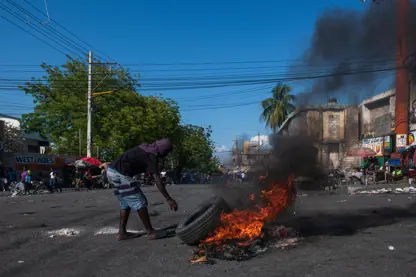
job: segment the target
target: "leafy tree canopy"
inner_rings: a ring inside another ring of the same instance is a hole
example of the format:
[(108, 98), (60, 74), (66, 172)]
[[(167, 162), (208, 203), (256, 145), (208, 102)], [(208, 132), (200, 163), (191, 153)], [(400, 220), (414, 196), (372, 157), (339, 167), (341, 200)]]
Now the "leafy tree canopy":
[(293, 103), (297, 98), (291, 93), (292, 89), (290, 86), (284, 84), (278, 83), (272, 90), (272, 97), (266, 99), (261, 102), (261, 106), (263, 110), (260, 117), (261, 121), (265, 122), (266, 126), (272, 129), (274, 134), (276, 134), (277, 130), (283, 123), (287, 119), (288, 115), (296, 109), (295, 105)]
[[(142, 96), (135, 91), (137, 80), (127, 71), (119, 67), (114, 68), (110, 71), (108, 66), (96, 64), (93, 67), (93, 93), (112, 91), (110, 93), (93, 96), (92, 103), (92, 127), (93, 149), (99, 148), (101, 158), (106, 159), (111, 159), (128, 149), (140, 143), (151, 142), (159, 138), (171, 136), (177, 128), (180, 120), (180, 116), (177, 104), (173, 101), (156, 96)], [(56, 67), (45, 64), (40, 65), (46, 72), (44, 77), (33, 79), (22, 88), (26, 94), (32, 95), (36, 105), (33, 113), (23, 115), (22, 125), (25, 130), (36, 131), (51, 139), (56, 148), (56, 152), (77, 155), (79, 151), (79, 130), (81, 130), (82, 154), (86, 154), (87, 104), (88, 70), (86, 64), (77, 60), (70, 60), (61, 67)]]
[(211, 127), (205, 128), (193, 125), (181, 125), (176, 131), (173, 138), (174, 140), (175, 147), (171, 155), (168, 156), (165, 165), (169, 167), (173, 166), (182, 169), (196, 170), (198, 171), (207, 173), (218, 169), (219, 161), (213, 154), (214, 150), (214, 143), (211, 137), (212, 132)]
[(22, 139), (22, 132), (17, 128), (11, 124), (3, 121), (1, 122), (0, 123), (0, 128), (4, 128), (0, 132), (3, 131), (3, 137), (0, 136), (0, 147), (3, 147), (4, 152), (22, 152), (24, 147)]
[[(142, 143), (148, 143), (163, 137), (174, 137), (174, 150), (168, 159), (169, 165), (206, 172), (215, 169), (218, 162), (213, 156), (214, 143), (211, 138), (212, 130), (193, 125), (179, 125), (180, 115), (176, 102), (157, 96), (143, 96), (136, 92), (138, 80), (126, 70), (120, 67), (115, 67), (111, 69), (107, 66), (99, 64), (93, 64), (93, 93), (112, 91), (111, 93), (101, 94), (92, 97), (92, 128), (93, 156), (98, 146), (100, 153), (100, 158), (104, 160), (110, 160), (130, 148)], [(79, 155), (79, 130), (81, 130), (81, 137), (82, 155), (86, 154), (87, 108), (88, 67), (84, 62), (70, 59), (61, 67), (42, 64), (41, 68), (45, 70), (46, 74), (39, 78), (34, 78), (21, 88), (27, 94), (33, 96), (35, 105), (34, 112), (22, 116), (22, 128), (27, 131), (35, 131), (48, 138), (54, 143), (55, 153)]]

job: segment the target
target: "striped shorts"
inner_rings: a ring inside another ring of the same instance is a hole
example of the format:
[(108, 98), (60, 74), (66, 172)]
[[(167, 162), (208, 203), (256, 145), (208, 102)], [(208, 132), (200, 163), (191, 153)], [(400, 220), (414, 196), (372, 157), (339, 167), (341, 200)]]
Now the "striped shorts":
[(142, 208), (147, 208), (148, 204), (147, 198), (143, 193), (139, 186), (135, 183), (131, 177), (123, 175), (116, 170), (109, 167), (107, 171), (107, 176), (108, 180), (116, 189), (115, 194), (118, 199), (120, 203), (120, 210), (129, 210), (131, 209), (136, 210), (144, 209)]

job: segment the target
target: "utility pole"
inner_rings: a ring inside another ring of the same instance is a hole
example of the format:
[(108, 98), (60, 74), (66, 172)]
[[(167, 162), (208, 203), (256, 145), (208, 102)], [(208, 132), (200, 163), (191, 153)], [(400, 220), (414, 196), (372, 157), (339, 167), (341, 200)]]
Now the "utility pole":
[(91, 136), (92, 114), (91, 106), (92, 90), (92, 53), (93, 52), (89, 51), (88, 60), (88, 105), (87, 110), (88, 108), (87, 115), (87, 157), (91, 157), (91, 143), (92, 145)]
[(238, 135), (235, 140), (236, 150), (236, 162), (237, 166), (241, 165), (239, 164), (240, 160), (240, 154), (238, 146)]
[(260, 132), (258, 132), (258, 147), (257, 151), (258, 149), (257, 154), (257, 160), (261, 159), (260, 158)]
[(397, 145), (397, 143), (403, 135), (406, 139), (406, 146), (408, 143), (408, 131), (409, 103), (409, 76), (407, 70), (403, 69), (403, 65), (407, 55), (407, 36), (408, 32), (407, 24), (409, 19), (410, 9), (410, 0), (396, 0), (396, 52), (396, 94), (395, 109), (396, 113), (395, 118), (396, 146), (396, 153), (403, 149), (405, 145)]
[(82, 139), (81, 132), (81, 128), (79, 128), (79, 155), (81, 158), (82, 154)]
[[(395, 154), (403, 150), (408, 143), (409, 121), (409, 73), (403, 68), (407, 55), (407, 40), (408, 28), (407, 24), (409, 19), (410, 9), (410, 0), (395, 0), (396, 8), (396, 74), (395, 78), (396, 82), (395, 118), (395, 123), (396, 145)], [(380, 4), (380, 1), (374, 0), (373, 3)], [(403, 145), (402, 140), (405, 140), (405, 145)], [(365, 0), (361, 0), (361, 2), (365, 2)]]

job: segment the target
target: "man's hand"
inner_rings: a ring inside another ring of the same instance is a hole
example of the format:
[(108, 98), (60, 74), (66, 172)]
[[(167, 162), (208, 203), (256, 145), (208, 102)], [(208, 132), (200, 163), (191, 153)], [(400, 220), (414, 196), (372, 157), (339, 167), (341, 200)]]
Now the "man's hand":
[(171, 210), (177, 211), (178, 210), (178, 206), (175, 200), (171, 199), (170, 200), (169, 198), (168, 203), (171, 208)]
[(160, 178), (158, 174), (153, 174), (153, 177), (156, 183), (156, 185), (163, 196), (164, 196), (172, 210), (176, 211), (178, 210), (178, 206), (176, 202), (170, 196), (166, 190), (165, 186), (162, 183)]

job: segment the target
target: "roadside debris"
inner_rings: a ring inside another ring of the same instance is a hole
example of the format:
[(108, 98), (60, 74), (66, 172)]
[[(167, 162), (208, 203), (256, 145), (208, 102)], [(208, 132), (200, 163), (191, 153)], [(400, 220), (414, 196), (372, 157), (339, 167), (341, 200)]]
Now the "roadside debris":
[(20, 264), (25, 262), (23, 260), (19, 260), (18, 263)]
[(347, 201), (348, 200), (339, 200), (335, 202), (339, 203), (343, 203)]
[(274, 247), (282, 249), (286, 249), (291, 248), (297, 245), (301, 240), (301, 238), (285, 238), (280, 241), (279, 241), (275, 244), (272, 246)]
[(395, 249), (395, 247), (390, 245), (389, 247), (388, 245), (388, 249), (392, 251), (396, 250)]
[(200, 263), (211, 264), (213, 263), (212, 259), (216, 259), (242, 261), (248, 260), (268, 250), (269, 248), (286, 249), (296, 246), (301, 240), (293, 229), (290, 229), (283, 226), (268, 226), (263, 232), (263, 236), (254, 239), (250, 241), (228, 240), (219, 245), (213, 244), (202, 243), (199, 245), (199, 249), (194, 252), (192, 258), (188, 260), (192, 263)]
[(366, 190), (354, 191), (349, 194), (351, 195), (370, 194), (386, 194), (390, 193), (395, 194), (406, 194), (410, 193), (411, 194), (416, 193), (416, 188), (412, 186), (408, 187), (400, 188), (391, 189), (393, 188), (383, 188), (372, 190)]
[[(95, 237), (97, 235), (113, 235), (118, 233), (118, 228), (112, 227), (105, 227), (100, 229), (94, 233)], [(146, 234), (147, 233), (143, 230), (130, 230), (129, 228), (128, 232), (132, 233), (136, 233), (142, 235)]]
[(55, 230), (47, 232), (50, 237), (53, 236), (75, 236), (80, 234), (80, 230), (72, 228), (62, 228), (64, 229)]
[(189, 259), (189, 263), (190, 262), (194, 264), (215, 264), (215, 261), (211, 259), (207, 259), (209, 258), (205, 255), (197, 256), (199, 255), (194, 255), (193, 257)]

